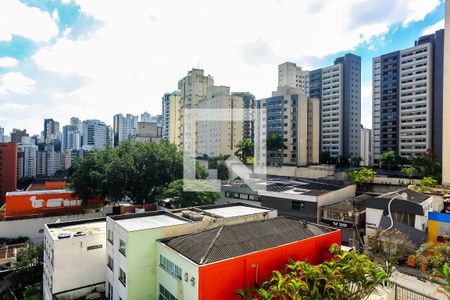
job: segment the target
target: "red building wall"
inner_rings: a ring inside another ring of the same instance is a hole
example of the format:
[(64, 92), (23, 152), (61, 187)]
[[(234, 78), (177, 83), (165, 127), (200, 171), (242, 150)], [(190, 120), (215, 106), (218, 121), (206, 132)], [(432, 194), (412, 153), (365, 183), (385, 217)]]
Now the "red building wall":
[(306, 260), (313, 264), (318, 264), (331, 257), (327, 251), (332, 244), (341, 244), (341, 231), (336, 231), (327, 234), (290, 244), (227, 260), (199, 267), (199, 300), (205, 300), (242, 299), (234, 295), (236, 290), (241, 289), (245, 286), (253, 287), (256, 277), (259, 282), (270, 277), (273, 270), (280, 270), (284, 268), (289, 258), (298, 261), (302, 261)]
[(17, 186), (17, 154), (18, 148), (16, 143), (0, 143), (0, 205), (3, 205), (5, 202), (5, 196), (6, 192), (15, 191)]

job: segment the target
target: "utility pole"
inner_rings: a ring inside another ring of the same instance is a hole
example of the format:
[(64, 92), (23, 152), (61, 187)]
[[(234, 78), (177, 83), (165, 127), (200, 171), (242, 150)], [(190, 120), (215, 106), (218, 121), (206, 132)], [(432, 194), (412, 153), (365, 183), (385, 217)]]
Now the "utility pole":
[(357, 232), (356, 215), (357, 210), (356, 207), (356, 200), (354, 196), (352, 203), (352, 207), (353, 211), (352, 213), (353, 215), (352, 222), (353, 220), (352, 241), (352, 246), (355, 250), (356, 248), (356, 244)]

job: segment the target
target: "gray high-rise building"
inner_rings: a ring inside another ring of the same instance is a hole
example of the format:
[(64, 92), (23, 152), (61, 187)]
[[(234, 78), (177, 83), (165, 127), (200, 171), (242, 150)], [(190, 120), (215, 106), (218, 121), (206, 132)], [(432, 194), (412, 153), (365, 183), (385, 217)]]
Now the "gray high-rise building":
[(107, 145), (111, 146), (113, 138), (112, 130), (111, 126), (106, 125), (104, 122), (97, 120), (86, 120), (82, 122), (82, 146), (85, 150), (94, 149), (101, 150), (105, 149)]
[(136, 116), (129, 114), (124, 115), (120, 114), (115, 114), (113, 120), (114, 142), (114, 147), (119, 146), (122, 141), (127, 139), (131, 137), (135, 137), (138, 133), (139, 128), (138, 127), (138, 116)]
[(59, 122), (55, 121), (52, 119), (45, 119), (44, 122), (44, 129), (43, 134), (45, 143), (51, 143), (55, 140), (59, 140), (61, 139), (61, 135), (59, 127)]
[(65, 149), (79, 150), (81, 146), (81, 133), (76, 125), (65, 125), (67, 126), (63, 126), (61, 150), (63, 153)]
[(373, 157), (376, 162), (382, 154), (389, 151), (393, 151), (399, 156), (410, 159), (431, 149), (435, 153), (438, 160), (442, 157), (442, 129), (443, 116), (442, 112), (443, 106), (443, 58), (444, 30), (439, 30), (434, 34), (425, 36), (418, 39), (413, 47), (379, 56), (373, 59)]
[(327, 152), (333, 157), (359, 158), (360, 154), (361, 95), (361, 57), (349, 53), (342, 57), (336, 58), (333, 65), (326, 67), (310, 71), (303, 70), (292, 63), (285, 63), (279, 66), (279, 85), (283, 85), (298, 88), (304, 92), (310, 98), (315, 98), (320, 100), (320, 148), (322, 152)]

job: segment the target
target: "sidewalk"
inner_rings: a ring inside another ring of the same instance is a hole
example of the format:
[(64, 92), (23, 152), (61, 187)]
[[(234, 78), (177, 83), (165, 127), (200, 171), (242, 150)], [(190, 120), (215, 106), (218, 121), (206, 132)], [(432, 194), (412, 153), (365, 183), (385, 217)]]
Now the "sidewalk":
[(447, 300), (450, 299), (446, 296), (437, 292), (437, 291), (440, 286), (436, 284), (429, 281), (423, 281), (413, 276), (407, 275), (397, 271), (396, 270), (390, 278), (390, 282), (391, 281), (405, 287), (413, 290), (419, 293), (433, 297), (437, 299)]

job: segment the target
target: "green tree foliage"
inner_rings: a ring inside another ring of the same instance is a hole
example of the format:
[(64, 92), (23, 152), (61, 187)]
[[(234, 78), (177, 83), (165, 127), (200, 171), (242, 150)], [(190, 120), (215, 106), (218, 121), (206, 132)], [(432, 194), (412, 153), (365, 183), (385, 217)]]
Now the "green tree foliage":
[(396, 167), (396, 163), (397, 161), (396, 156), (394, 151), (390, 151), (382, 154), (381, 155), (379, 159), (380, 163), (380, 165), (382, 168), (386, 168), (387, 167), (390, 172), (392, 169), (392, 167)]
[(229, 178), (229, 171), (225, 163), (223, 162), (219, 162), (217, 168), (218, 175), (218, 179), (223, 180), (228, 180)]
[[(172, 200), (171, 204), (175, 208), (188, 207), (202, 205), (213, 204), (220, 196), (220, 194), (216, 192), (205, 192), (185, 191), (184, 189), (183, 180), (177, 180), (171, 183), (170, 183), (168, 187), (164, 190), (163, 195), (164, 198), (171, 198)], [(196, 184), (195, 182), (192, 184)]]
[(248, 158), (253, 157), (254, 153), (254, 145), (252, 140), (250, 139), (243, 139), (238, 142), (237, 147), (236, 155), (238, 155), (242, 161), (242, 162), (247, 163)]
[[(175, 145), (165, 142), (159, 144), (152, 142), (134, 142), (129, 140), (121, 143), (119, 147), (95, 152), (76, 161), (70, 179), (70, 188), (83, 200), (101, 197), (112, 200), (131, 199), (134, 203), (139, 204), (150, 202), (154, 202), (164, 187), (173, 181), (183, 177), (183, 160), (182, 153), (178, 151)], [(196, 172), (196, 178), (207, 178), (208, 172), (197, 163)]]
[(413, 167), (415, 167), (423, 177), (427, 176), (432, 177), (440, 181), (442, 174), (441, 176), (442, 169), (440, 164), (435, 160), (434, 156), (433, 151), (429, 149), (427, 152), (414, 158), (412, 163)]
[(378, 285), (387, 278), (387, 274), (376, 264), (372, 262), (364, 255), (359, 254), (357, 251), (351, 252), (342, 252), (336, 245), (330, 248), (330, 253), (334, 255), (331, 260), (315, 266), (308, 263), (299, 261), (295, 262), (290, 260), (283, 271), (274, 270), (271, 278), (260, 285), (256, 284), (256, 288), (252, 290), (247, 287), (235, 293), (243, 299), (274, 299), (308, 299), (315, 300), (324, 299), (349, 300), (364, 299), (373, 292)]
[(442, 278), (446, 281), (446, 283), (442, 288), (438, 288), (438, 292), (439, 292), (448, 296), (449, 300), (450, 298), (450, 269), (449, 264), (447, 261), (443, 266), (441, 271), (438, 272), (438, 276)]
[(282, 138), (274, 132), (272, 132), (267, 139), (267, 150), (272, 151), (274, 151), (279, 150), (284, 148), (284, 144)]
[(355, 170), (348, 172), (349, 179), (351, 180), (353, 184), (360, 185), (364, 183), (369, 183), (373, 182), (376, 173), (374, 170), (366, 168), (360, 168), (362, 169)]
[(13, 266), (13, 272), (8, 275), (8, 279), (13, 283), (13, 287), (17, 287), (35, 283), (42, 280), (43, 264), (43, 244), (39, 244), (29, 243), (27, 248), (18, 249), (15, 263)]
[(369, 234), (365, 252), (371, 260), (380, 264), (389, 277), (393, 272), (398, 264), (399, 260), (404, 259), (415, 252), (415, 246), (405, 234), (395, 229), (386, 231), (379, 227), (373, 234)]
[(42, 290), (36, 287), (31, 286), (27, 286), (23, 294), (23, 299), (26, 300), (39, 300), (43, 299), (42, 292)]
[(438, 270), (442, 268), (446, 262), (450, 262), (450, 242), (440, 243), (427, 242), (427, 243), (422, 244), (419, 248), (416, 253), (416, 264), (420, 267), (425, 271), (429, 271)]
[(410, 180), (410, 182), (411, 182), (414, 175), (417, 171), (417, 169), (411, 166), (412, 167), (406, 167), (402, 168), (402, 170), (401, 171), (407, 175), (407, 176)]
[(35, 178), (32, 176), (24, 176), (26, 177), (19, 178), (17, 182), (17, 188), (20, 189), (24, 190), (27, 189), (30, 184), (32, 184)]
[(424, 191), (428, 191), (432, 188), (437, 186), (438, 184), (437, 180), (431, 177), (423, 177), (418, 185), (419, 189)]

